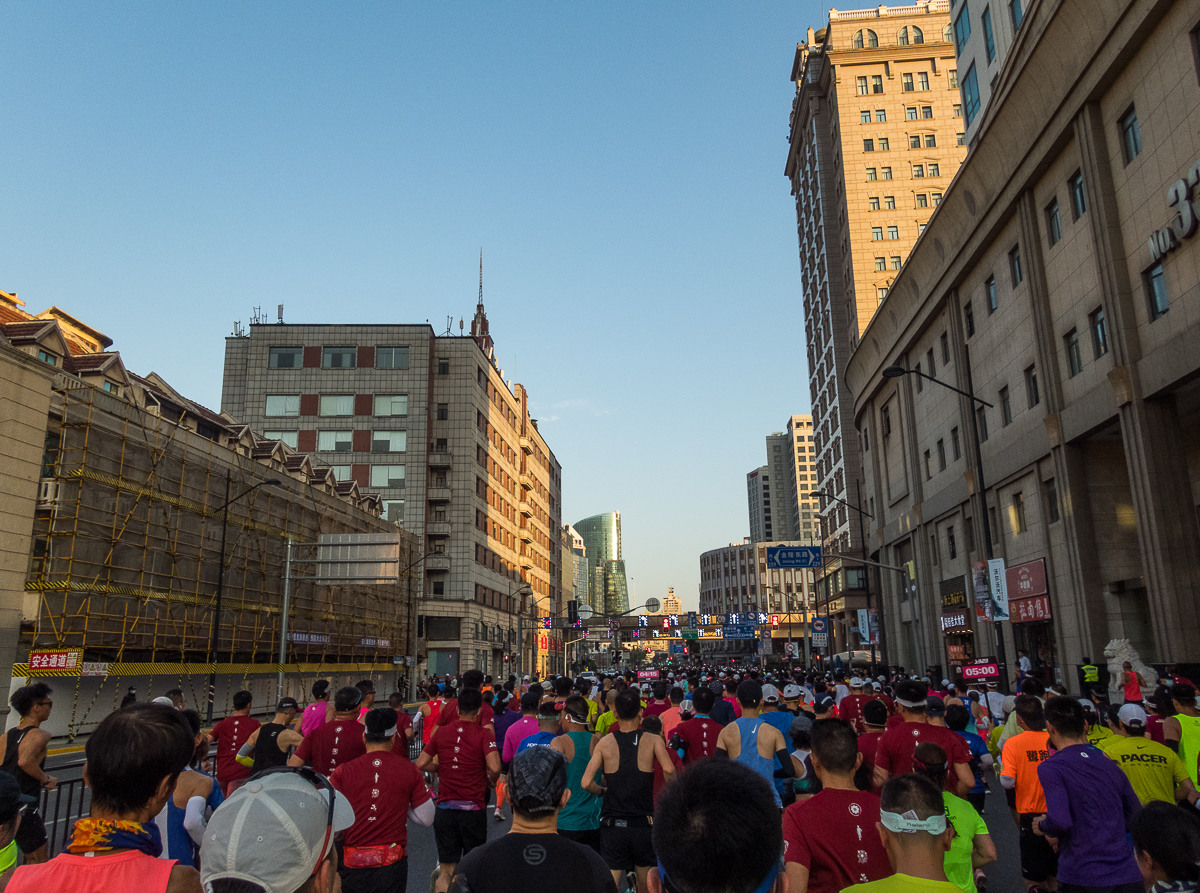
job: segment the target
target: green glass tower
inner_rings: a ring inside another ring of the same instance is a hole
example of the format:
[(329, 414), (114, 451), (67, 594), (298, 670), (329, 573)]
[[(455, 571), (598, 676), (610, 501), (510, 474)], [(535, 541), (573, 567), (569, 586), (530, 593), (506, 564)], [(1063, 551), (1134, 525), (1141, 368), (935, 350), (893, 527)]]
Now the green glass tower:
[(630, 608), (626, 574), (622, 554), (620, 513), (614, 511), (586, 518), (572, 525), (585, 543), (588, 576), (594, 609), (610, 615), (625, 612)]

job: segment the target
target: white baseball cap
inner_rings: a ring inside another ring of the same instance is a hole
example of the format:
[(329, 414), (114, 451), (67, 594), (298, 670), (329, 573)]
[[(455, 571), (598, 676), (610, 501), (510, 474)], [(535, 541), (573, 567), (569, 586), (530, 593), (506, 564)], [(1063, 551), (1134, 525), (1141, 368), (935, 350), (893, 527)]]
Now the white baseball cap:
[(857, 676), (853, 676), (849, 679), (848, 686), (855, 688), (862, 687), (864, 684), (863, 680)]
[(762, 701), (765, 703), (778, 703), (780, 699), (780, 693), (778, 688), (774, 684), (767, 683), (762, 686)]
[(800, 698), (802, 693), (802, 690), (800, 686), (795, 684), (789, 684), (784, 687), (783, 692), (783, 696), (785, 700), (792, 700)]
[(1127, 703), (1121, 707), (1117, 714), (1122, 724), (1132, 727), (1141, 727), (1146, 726), (1147, 716), (1143, 708), (1137, 704)]

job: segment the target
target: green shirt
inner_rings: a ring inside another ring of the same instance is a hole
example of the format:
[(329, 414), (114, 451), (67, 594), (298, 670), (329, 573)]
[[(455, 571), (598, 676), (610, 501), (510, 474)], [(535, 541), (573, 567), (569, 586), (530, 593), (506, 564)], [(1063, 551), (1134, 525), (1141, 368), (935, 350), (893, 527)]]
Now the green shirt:
[(1086, 737), (1091, 745), (1104, 749), (1114, 737), (1113, 732), (1107, 727), (1099, 723), (1095, 723), (1089, 728)]
[(607, 733), (612, 725), (616, 723), (617, 719), (616, 715), (613, 711), (608, 711), (601, 715), (595, 722), (595, 729), (596, 733), (603, 735)]
[(876, 881), (854, 885), (844, 889), (841, 893), (962, 893), (961, 888), (947, 881), (935, 881), (923, 879), (897, 873), (889, 877)]
[(1102, 751), (1115, 761), (1128, 778), (1143, 807), (1155, 799), (1174, 804), (1176, 786), (1189, 777), (1186, 767), (1178, 755), (1165, 746), (1145, 737), (1137, 736), (1115, 736), (1102, 743)]
[(1175, 718), (1179, 721), (1181, 728), (1181, 739), (1179, 745), (1179, 754), (1193, 783), (1197, 784), (1197, 761), (1200, 756), (1200, 717), (1195, 717), (1180, 713)]
[(972, 860), (974, 838), (978, 835), (987, 835), (989, 831), (986, 823), (970, 803), (948, 792), (943, 792), (946, 815), (955, 832), (950, 849), (945, 855), (944, 868), (948, 880), (958, 888), (966, 893), (976, 893)]

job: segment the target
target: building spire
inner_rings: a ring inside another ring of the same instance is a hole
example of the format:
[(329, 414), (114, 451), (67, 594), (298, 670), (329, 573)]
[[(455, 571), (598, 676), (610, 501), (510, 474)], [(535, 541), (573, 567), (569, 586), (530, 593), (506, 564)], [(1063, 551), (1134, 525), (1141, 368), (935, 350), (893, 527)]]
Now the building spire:
[(471, 325), (471, 335), (483, 350), (490, 360), (494, 360), (494, 343), (489, 333), (488, 323), (483, 304), (483, 270), (482, 249), (481, 247), (479, 266), (479, 292), (476, 312)]
[(482, 308), (483, 302), (483, 265), (482, 248), (480, 249), (479, 270), (479, 283), (478, 306)]

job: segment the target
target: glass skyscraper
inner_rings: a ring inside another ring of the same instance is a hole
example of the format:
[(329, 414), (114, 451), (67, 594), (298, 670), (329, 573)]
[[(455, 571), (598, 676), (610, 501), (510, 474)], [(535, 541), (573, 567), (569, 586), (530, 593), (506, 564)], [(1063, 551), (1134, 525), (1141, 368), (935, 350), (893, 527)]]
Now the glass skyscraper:
[(581, 520), (573, 525), (585, 544), (587, 567), (593, 607), (608, 614), (617, 614), (630, 610), (628, 589), (621, 542), (621, 518), (619, 512), (608, 512)]

